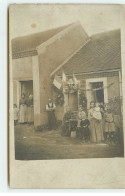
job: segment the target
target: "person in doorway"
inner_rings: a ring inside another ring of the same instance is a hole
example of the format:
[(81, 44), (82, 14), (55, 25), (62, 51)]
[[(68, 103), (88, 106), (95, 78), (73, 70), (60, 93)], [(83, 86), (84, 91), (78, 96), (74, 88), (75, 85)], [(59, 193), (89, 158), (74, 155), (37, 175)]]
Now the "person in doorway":
[(19, 114), (20, 112), (19, 122), (22, 124), (27, 123), (27, 105), (25, 95), (23, 92), (20, 100), (20, 110)]
[(67, 106), (66, 111), (63, 118), (62, 130), (62, 134), (60, 135), (65, 136), (71, 137), (70, 136), (71, 132), (70, 128), (69, 121), (71, 118), (71, 113), (69, 107), (68, 108)]
[(34, 122), (34, 113), (33, 100), (33, 96), (34, 95), (30, 94), (28, 99), (27, 102), (27, 107), (28, 105), (27, 112), (27, 122), (30, 124)]
[(56, 106), (55, 105), (52, 101), (53, 100), (49, 99), (49, 102), (46, 106), (46, 110), (48, 114), (48, 128), (49, 130), (56, 129), (56, 123), (55, 110)]
[(102, 102), (100, 102), (100, 106), (99, 104), (101, 114), (103, 119), (104, 116), (105, 108), (104, 107), (104, 103)]
[(13, 105), (14, 111), (14, 125), (17, 125), (18, 121), (19, 113), (19, 111), (16, 104)]

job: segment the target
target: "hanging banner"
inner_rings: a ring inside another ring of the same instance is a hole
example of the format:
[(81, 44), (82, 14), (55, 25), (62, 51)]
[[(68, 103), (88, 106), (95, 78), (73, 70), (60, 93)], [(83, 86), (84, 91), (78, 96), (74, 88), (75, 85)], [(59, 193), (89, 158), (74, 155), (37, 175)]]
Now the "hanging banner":
[(64, 72), (62, 74), (62, 82), (66, 82), (67, 80), (67, 78)]
[(56, 88), (61, 89), (62, 84), (62, 80), (56, 75), (55, 76), (53, 83)]
[(79, 84), (80, 83), (79, 79), (78, 81), (76, 77), (73, 73), (73, 80), (75, 85)]

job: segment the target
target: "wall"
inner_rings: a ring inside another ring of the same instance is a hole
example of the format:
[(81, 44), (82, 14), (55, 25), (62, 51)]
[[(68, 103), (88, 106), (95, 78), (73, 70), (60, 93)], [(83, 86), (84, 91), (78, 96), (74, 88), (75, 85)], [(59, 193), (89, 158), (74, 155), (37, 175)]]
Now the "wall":
[(17, 81), (13, 81), (13, 104), (17, 104)]
[(14, 80), (20, 80), (31, 79), (33, 78), (32, 74), (33, 76), (32, 71), (32, 57), (28, 56), (30, 57), (26, 57), (17, 59), (13, 59), (12, 62), (12, 73), (13, 73), (12, 75)]
[[(39, 61), (40, 81), (40, 101), (41, 105), (40, 106), (41, 120), (41, 124), (43, 124), (47, 122), (47, 114), (45, 109), (45, 105), (48, 103), (48, 99), (51, 98), (52, 98), (52, 90), (51, 86), (52, 84), (52, 80), (50, 79), (50, 75), (52, 71), (53, 71), (61, 64), (72, 54), (85, 43), (86, 40), (88, 39), (81, 26), (81, 25), (76, 24), (78, 25), (73, 25), (71, 29), (71, 26), (67, 31), (65, 30), (63, 34), (61, 31), (61, 36), (54, 37), (48, 44), (41, 49), (40, 48)], [(57, 117), (59, 113), (60, 118), (62, 115), (63, 117), (63, 112), (61, 107), (57, 109), (58, 111)]]
[(85, 88), (86, 83), (86, 79), (95, 78), (103, 77), (107, 77), (107, 85), (111, 84), (112, 83), (114, 84), (108, 88), (108, 99), (113, 98), (115, 96), (120, 96), (120, 88), (119, 79), (118, 72), (115, 72), (114, 75), (112, 71), (111, 73), (104, 73), (106, 74), (102, 73), (101, 74), (97, 73), (99, 74), (95, 74), (84, 76), (85, 75), (79, 76), (76, 77), (81, 81), (81, 87)]
[(25, 58), (13, 59), (12, 62), (12, 69), (13, 85), (13, 103), (18, 105), (19, 103), (18, 98), (19, 100), (19, 93), (20, 89), (18, 80), (19, 81), (33, 80), (32, 65), (32, 58), (30, 57), (23, 57)]
[(116, 96), (120, 96), (120, 90), (119, 77), (117, 76), (113, 76), (111, 77), (107, 77), (107, 80), (108, 84), (114, 83), (113, 84), (112, 86), (108, 88), (108, 99), (110, 99), (114, 97), (114, 96), (118, 97)]

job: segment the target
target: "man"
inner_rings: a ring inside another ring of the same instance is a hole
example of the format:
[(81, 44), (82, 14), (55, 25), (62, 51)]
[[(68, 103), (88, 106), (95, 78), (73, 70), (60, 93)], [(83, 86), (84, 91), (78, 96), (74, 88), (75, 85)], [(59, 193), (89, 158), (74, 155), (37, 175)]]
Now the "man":
[(49, 130), (56, 129), (56, 123), (55, 110), (56, 106), (55, 105), (52, 101), (53, 100), (49, 99), (49, 102), (46, 106), (46, 110), (48, 114), (48, 126)]

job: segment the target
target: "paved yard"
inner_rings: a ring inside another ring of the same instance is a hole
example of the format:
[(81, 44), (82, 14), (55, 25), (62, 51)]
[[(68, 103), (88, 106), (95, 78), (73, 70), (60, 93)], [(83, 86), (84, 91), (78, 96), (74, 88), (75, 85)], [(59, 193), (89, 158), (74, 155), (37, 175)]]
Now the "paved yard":
[(62, 137), (59, 130), (36, 132), (35, 133), (33, 125), (16, 125), (15, 128), (15, 158), (18, 160), (35, 160), (56, 159), (65, 159), (86, 158), (101, 158), (118, 157), (122, 157), (123, 153), (120, 146), (110, 146), (106, 144), (102, 144), (82, 143), (81, 139), (74, 138), (76, 139), (73, 139), (69, 137)]

